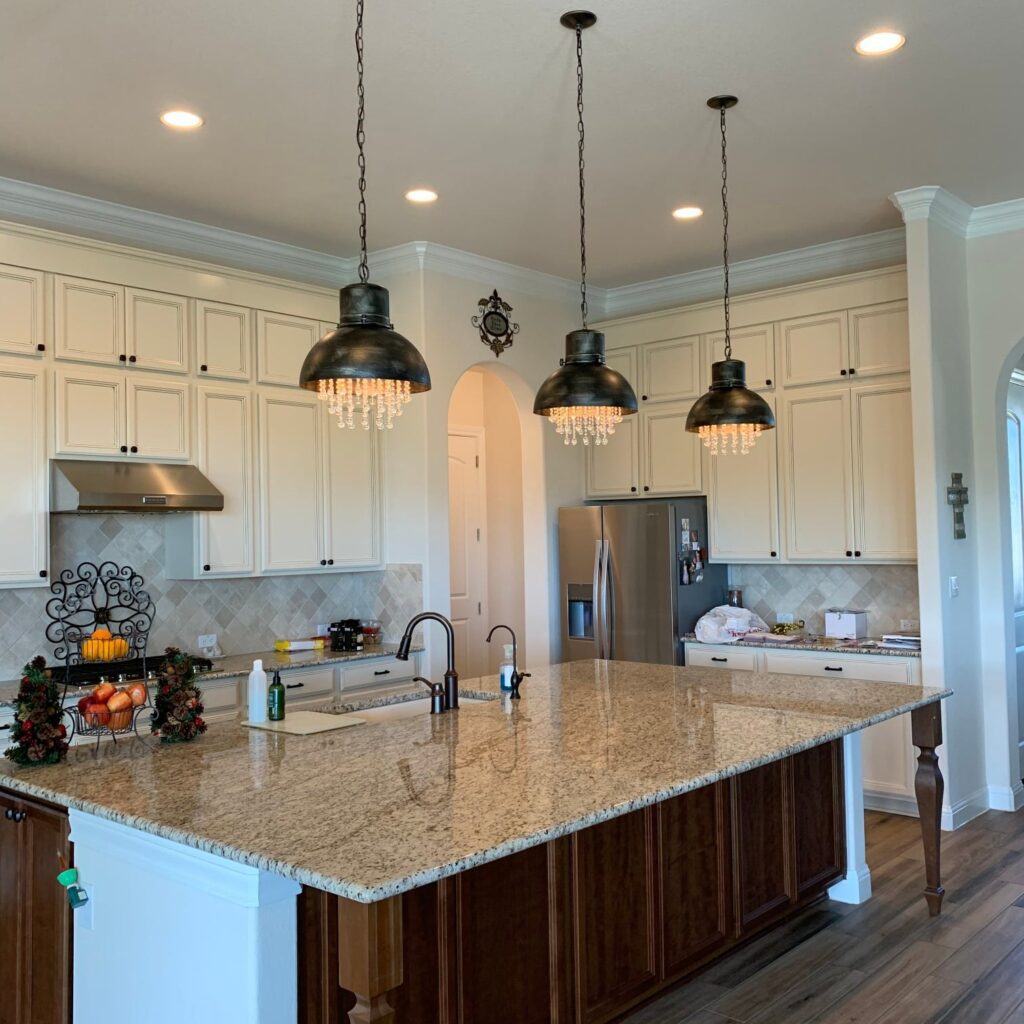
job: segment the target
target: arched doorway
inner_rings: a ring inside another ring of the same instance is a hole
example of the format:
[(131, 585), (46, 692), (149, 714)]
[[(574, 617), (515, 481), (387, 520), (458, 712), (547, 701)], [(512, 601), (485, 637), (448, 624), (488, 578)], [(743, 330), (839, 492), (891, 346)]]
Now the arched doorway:
[(490, 646), (484, 642), (491, 625), (504, 622), (516, 631), (523, 661), (529, 636), (527, 611), (529, 583), (526, 566), (527, 514), (538, 497), (529, 492), (529, 474), (524, 472), (524, 427), (521, 406), (506, 380), (511, 371), (496, 372), (489, 363), (472, 367), (460, 376), (450, 397), (448, 415), (448, 477), (451, 616), (456, 632), (456, 662), (464, 679), (496, 672), (508, 634), (500, 632)]

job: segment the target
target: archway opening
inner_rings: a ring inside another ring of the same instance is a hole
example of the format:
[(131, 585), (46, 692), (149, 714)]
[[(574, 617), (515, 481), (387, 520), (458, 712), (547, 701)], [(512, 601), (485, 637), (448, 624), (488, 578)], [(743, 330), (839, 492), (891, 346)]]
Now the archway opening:
[(1012, 368), (1006, 385), (1005, 422), (1006, 457), (1003, 461), (1006, 485), (1002, 492), (1005, 496), (1003, 515), (1008, 522), (1008, 535), (1004, 530), (1005, 553), (1004, 564), (1008, 567), (1010, 580), (1009, 594), (1006, 603), (1007, 630), (1012, 639), (1013, 653), (1007, 688), (1007, 709), (1010, 728), (1016, 723), (1017, 747), (1017, 778), (1024, 779), (1024, 352), (1018, 351), (1016, 364)]
[(524, 429), (522, 404), (510, 387), (523, 382), (509, 379), (510, 370), (497, 371), (486, 364), (472, 367), (461, 375), (450, 397), (448, 415), (448, 477), (451, 616), (456, 632), (456, 662), (463, 678), (496, 672), (509, 636), (502, 630), (490, 645), (484, 641), (492, 625), (503, 623), (515, 630), (520, 645), (520, 662), (525, 664), (527, 643), (539, 639), (530, 635), (528, 609), (531, 586), (526, 560), (530, 513), (544, 497), (533, 492), (530, 482), (534, 475), (523, 456), (529, 447)]

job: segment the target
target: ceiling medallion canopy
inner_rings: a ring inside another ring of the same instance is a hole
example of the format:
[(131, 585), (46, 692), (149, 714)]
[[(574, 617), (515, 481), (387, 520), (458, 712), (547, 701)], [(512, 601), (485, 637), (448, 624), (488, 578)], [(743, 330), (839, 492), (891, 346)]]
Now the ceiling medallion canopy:
[(322, 337), (306, 356), (300, 374), (300, 387), (317, 392), (341, 427), (355, 427), (358, 411), (363, 429), (391, 427), (413, 394), (428, 391), (432, 384), (427, 366), (416, 346), (394, 330), (389, 317), (389, 295), (387, 289), (369, 282), (367, 236), (363, 35), (364, 0), (357, 0), (355, 41), (357, 70), (357, 112), (356, 139), (358, 147), (360, 240), (359, 282), (340, 289), (338, 328)]
[(724, 359), (712, 364), (712, 376), (709, 391), (696, 401), (687, 416), (686, 431), (697, 433), (712, 455), (731, 453), (748, 454), (762, 432), (775, 426), (774, 414), (765, 399), (745, 386), (745, 362), (732, 358), (730, 312), (729, 257), (729, 216), (727, 178), (726, 111), (738, 103), (736, 96), (721, 95), (710, 98), (706, 105), (720, 113), (722, 180), (724, 305), (725, 338)]
[(565, 355), (558, 368), (542, 384), (535, 398), (534, 413), (551, 419), (566, 444), (604, 445), (623, 417), (637, 412), (636, 396), (626, 377), (605, 364), (605, 339), (603, 334), (589, 329), (586, 276), (586, 229), (583, 94), (582, 32), (596, 23), (596, 15), (586, 11), (571, 11), (561, 16), (560, 23), (575, 32), (576, 40), (581, 283), (580, 287), (582, 329), (570, 332), (566, 337)]

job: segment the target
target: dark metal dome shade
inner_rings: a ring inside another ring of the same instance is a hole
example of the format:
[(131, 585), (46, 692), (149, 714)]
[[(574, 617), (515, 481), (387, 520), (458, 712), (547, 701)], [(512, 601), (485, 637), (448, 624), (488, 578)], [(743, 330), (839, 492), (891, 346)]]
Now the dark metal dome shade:
[(553, 418), (559, 433), (564, 435), (567, 444), (588, 443), (604, 444), (622, 417), (637, 412), (637, 398), (625, 376), (605, 364), (605, 339), (603, 333), (587, 330), (576, 330), (566, 335), (566, 354), (560, 367), (546, 379), (537, 392), (534, 407), (535, 414)]
[(715, 454), (729, 450), (747, 452), (762, 431), (775, 428), (775, 417), (768, 403), (758, 394), (748, 389), (745, 383), (745, 364), (740, 360), (728, 359), (712, 363), (712, 378), (709, 390), (695, 402), (687, 417), (686, 430), (700, 435), (705, 445)]

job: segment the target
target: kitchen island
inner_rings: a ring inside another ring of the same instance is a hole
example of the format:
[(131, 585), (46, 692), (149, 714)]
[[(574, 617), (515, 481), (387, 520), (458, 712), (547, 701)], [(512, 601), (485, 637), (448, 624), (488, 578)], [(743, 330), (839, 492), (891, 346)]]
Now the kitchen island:
[[(89, 922), (75, 921), (75, 1002), (79, 1013), (98, 994), (93, 973), (109, 954), (111, 902), (135, 911), (117, 916), (119, 942), (169, 950), (168, 934), (188, 935), (199, 1000), (191, 1019), (226, 1019), (200, 961), (233, 940), (211, 916), (225, 898), (249, 909), (235, 925), (250, 953), (221, 957), (216, 976), (235, 1000), (235, 1020), (278, 1022), (296, 1018), (295, 990), (307, 1021), (336, 1019), (340, 1007), (360, 1021), (452, 1019), (473, 1020), (606, 1020), (819, 893), (842, 872), (840, 843), (822, 843), (843, 828), (834, 798), (843, 769), (835, 740), (898, 714), (913, 714), (929, 909), (941, 906), (938, 818), (942, 787), (934, 749), (941, 743), (939, 702), (949, 691), (916, 686), (585, 660), (538, 670), (524, 684), (522, 701), (494, 700), (440, 716), (421, 715), (308, 737), (270, 735), (225, 722), (193, 745), (73, 752), (69, 764), (33, 769), (1, 768), (0, 785), (71, 809), (77, 863), (93, 896)], [(154, 957), (123, 982), (126, 1000), (171, 986), (171, 966)], [(495, 679), (465, 683), (465, 694), (497, 697)], [(104, 869), (103, 860), (122, 856), (133, 865), (116, 873)], [(711, 871), (710, 887), (687, 884), (687, 874)], [(103, 1007), (105, 1021), (124, 1021), (116, 1002)], [(700, 920), (686, 916), (692, 900), (702, 900)], [(248, 1001), (236, 990), (244, 981), (254, 992)], [(704, 909), (718, 922), (705, 929)]]

